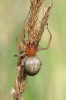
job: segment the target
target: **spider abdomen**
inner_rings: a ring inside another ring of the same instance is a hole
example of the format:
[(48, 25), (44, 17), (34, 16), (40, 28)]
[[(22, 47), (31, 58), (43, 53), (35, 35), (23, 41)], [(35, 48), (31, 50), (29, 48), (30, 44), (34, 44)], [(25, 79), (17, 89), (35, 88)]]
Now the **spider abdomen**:
[(37, 50), (37, 46), (33, 43), (34, 44), (29, 43), (27, 46), (27, 55), (30, 56), (35, 56)]
[(32, 56), (34, 57), (28, 57), (26, 61), (25, 60), (25, 65), (24, 69), (27, 74), (31, 76), (32, 76), (36, 75), (39, 71), (41, 67), (41, 63), (38, 57), (36, 56)]

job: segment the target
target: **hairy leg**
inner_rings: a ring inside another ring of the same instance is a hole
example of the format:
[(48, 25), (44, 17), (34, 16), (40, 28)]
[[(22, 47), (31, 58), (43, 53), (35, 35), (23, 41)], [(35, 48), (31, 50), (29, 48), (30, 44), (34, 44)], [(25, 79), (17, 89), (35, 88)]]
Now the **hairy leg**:
[(17, 57), (21, 57), (27, 54), (26, 53), (26, 52), (23, 53), (18, 55), (16, 54), (13, 56)]
[(20, 52), (20, 49), (18, 45), (18, 37), (21, 35), (17, 35), (19, 36), (16, 36), (16, 47), (19, 52)]
[(38, 51), (41, 50), (45, 50), (49, 48), (50, 46), (51, 41), (52, 37), (52, 35), (48, 27), (48, 22), (47, 25), (47, 29), (50, 36), (49, 43), (48, 41), (47, 47), (44, 48), (40, 47), (39, 46)]
[(18, 37), (21, 36), (21, 41), (26, 45), (27, 40), (25, 35), (27, 31), (27, 28), (25, 28), (25, 24), (28, 17), (30, 13), (30, 10), (26, 18), (25, 19), (24, 23), (23, 24), (22, 33), (17, 36), (16, 37), (16, 47), (19, 52), (20, 50), (18, 44)]
[(27, 20), (30, 13), (30, 10), (24, 21), (21, 34), (21, 39), (24, 43), (26, 46), (27, 42), (26, 35), (25, 35), (27, 31), (28, 26), (27, 28), (25, 25)]

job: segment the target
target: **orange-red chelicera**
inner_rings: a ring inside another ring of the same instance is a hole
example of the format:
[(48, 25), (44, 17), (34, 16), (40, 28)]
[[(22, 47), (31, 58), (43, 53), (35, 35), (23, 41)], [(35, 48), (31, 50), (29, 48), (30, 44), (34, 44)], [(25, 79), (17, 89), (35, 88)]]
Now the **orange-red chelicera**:
[(37, 50), (37, 46), (33, 43), (31, 44), (30, 42), (27, 46), (27, 50), (26, 48), (27, 54), (29, 56), (35, 56)]

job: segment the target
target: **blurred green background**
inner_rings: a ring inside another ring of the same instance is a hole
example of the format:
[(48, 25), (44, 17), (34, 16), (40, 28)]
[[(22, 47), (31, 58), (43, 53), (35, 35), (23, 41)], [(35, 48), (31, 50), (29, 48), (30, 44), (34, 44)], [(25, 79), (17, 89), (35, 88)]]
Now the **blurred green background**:
[[(32, 77), (29, 77), (28, 75), (26, 82), (26, 89), (24, 92), (23, 97), (24, 95), (24, 100), (66, 100), (66, 0), (55, 0), (51, 2), (53, 2), (53, 6), (51, 10), (50, 16), (48, 21), (49, 25), (49, 27), (53, 36), (50, 48), (48, 50), (39, 52), (37, 54), (40, 58), (42, 62), (42, 67), (40, 71), (36, 76)], [(14, 54), (18, 53), (16, 49), (16, 35), (20, 34), (21, 32), (23, 22), (29, 11), (30, 5), (30, 0), (0, 0), (0, 100), (13, 100), (12, 96), (10, 93), (11, 88), (14, 87), (14, 82), (16, 77), (17, 71), (16, 67), (17, 65), (17, 61), (18, 59), (13, 56)], [(42, 40), (41, 40), (40, 44), (45, 46), (44, 42), (45, 44), (44, 37), (48, 42), (48, 36), (46, 32), (45, 31), (45, 35), (42, 36)], [(50, 3), (50, 0), (46, 0), (46, 4)], [(43, 7), (40, 14), (40, 15), (43, 13), (43, 11), (42, 13)], [(44, 4), (43, 5), (44, 7)]]

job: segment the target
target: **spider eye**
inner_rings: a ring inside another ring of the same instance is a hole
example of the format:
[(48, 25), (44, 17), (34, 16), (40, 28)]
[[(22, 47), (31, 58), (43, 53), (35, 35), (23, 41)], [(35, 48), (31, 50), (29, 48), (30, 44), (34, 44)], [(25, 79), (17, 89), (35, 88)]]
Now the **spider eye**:
[(34, 44), (30, 44), (29, 47), (30, 48), (34, 48)]

